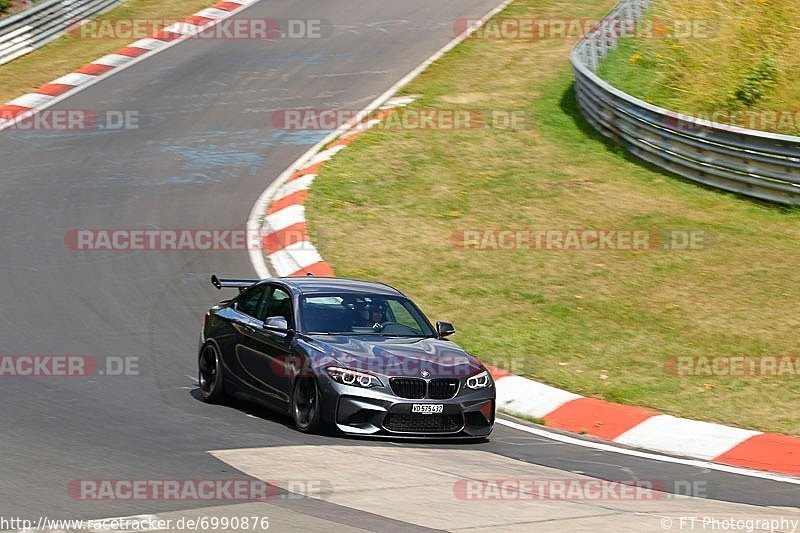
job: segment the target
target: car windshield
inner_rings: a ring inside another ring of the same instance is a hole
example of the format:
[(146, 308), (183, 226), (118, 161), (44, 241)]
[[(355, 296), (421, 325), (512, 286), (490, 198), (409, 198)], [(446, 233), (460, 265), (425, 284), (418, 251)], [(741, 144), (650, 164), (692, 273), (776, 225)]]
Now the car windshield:
[(309, 295), (301, 297), (300, 311), (303, 331), (308, 334), (345, 335), (376, 335), (406, 337), (434, 337), (434, 332), (428, 321), (411, 301), (403, 297), (361, 293), (337, 293), (339, 294)]

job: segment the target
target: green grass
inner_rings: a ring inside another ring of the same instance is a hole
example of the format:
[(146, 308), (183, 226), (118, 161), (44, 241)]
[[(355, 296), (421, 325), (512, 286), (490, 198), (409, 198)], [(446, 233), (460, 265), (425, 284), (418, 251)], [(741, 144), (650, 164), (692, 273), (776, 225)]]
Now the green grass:
[(785, 122), (769, 124), (769, 114), (751, 123), (750, 118), (737, 120), (737, 125), (795, 135), (800, 134), (800, 89), (796, 82), (796, 73), (800, 67), (800, 4), (795, 0), (700, 0), (689, 2), (674, 0), (657, 0), (647, 17), (659, 20), (694, 21), (697, 32), (675, 38), (625, 40), (602, 64), (599, 75), (621, 90), (662, 107), (695, 115), (710, 111), (749, 112), (759, 118), (759, 112), (781, 112)]
[[(4, 65), (0, 66), (0, 105), (23, 94), (33, 91), (56, 78), (69, 73), (102, 56), (113, 52), (137, 39), (109, 39), (81, 38), (75, 33), (69, 33), (52, 42), (42, 48)], [(98, 20), (131, 19), (177, 20), (213, 4), (216, 0), (131, 0), (108, 12), (93, 18)]]
[[(649, 407), (676, 415), (800, 435), (800, 378), (702, 379), (673, 376), (664, 370), (667, 359), (677, 355), (796, 355), (800, 319), (800, 211), (764, 205), (702, 187), (656, 171), (632, 159), (594, 132), (576, 111), (568, 53), (572, 43), (562, 39), (518, 41), (480, 39), (465, 42), (425, 72), (404, 92), (421, 95), (412, 108), (518, 110), (535, 119), (523, 130), (437, 131), (370, 130), (332, 160), (313, 184), (306, 213), (322, 254), (341, 276), (383, 280), (401, 288), (418, 301), (430, 317), (456, 323), (456, 341), (486, 361), (584, 395)], [(713, 247), (700, 251), (609, 252), (605, 251), (476, 251), (455, 247), (450, 237), (457, 231), (472, 228), (513, 229), (694, 229), (715, 234)], [(614, 2), (517, 0), (502, 17), (600, 17)]]

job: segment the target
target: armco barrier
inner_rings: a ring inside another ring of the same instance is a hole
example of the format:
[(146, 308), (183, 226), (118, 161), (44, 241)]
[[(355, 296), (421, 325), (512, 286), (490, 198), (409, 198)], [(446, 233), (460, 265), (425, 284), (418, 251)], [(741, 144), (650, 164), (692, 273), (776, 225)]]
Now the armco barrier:
[(27, 10), (6, 19), (0, 20), (0, 65), (7, 63), (44, 45), (56, 38), (66, 31), (69, 25), (80, 19), (92, 16), (122, 2), (122, 0), (47, 0)]
[(649, 6), (649, 0), (623, 0), (573, 48), (571, 59), (575, 73), (575, 90), (580, 110), (589, 123), (603, 135), (618, 142), (641, 159), (680, 176), (716, 188), (772, 202), (800, 206), (800, 137), (744, 129), (696, 119), (649, 104), (615, 88), (598, 77), (595, 73), (604, 57), (617, 46), (620, 36), (633, 31), (632, 27)]

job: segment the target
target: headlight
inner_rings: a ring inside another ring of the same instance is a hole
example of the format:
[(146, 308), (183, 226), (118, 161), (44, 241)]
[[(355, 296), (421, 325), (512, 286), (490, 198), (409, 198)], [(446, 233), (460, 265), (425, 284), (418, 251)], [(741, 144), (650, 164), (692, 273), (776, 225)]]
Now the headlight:
[(467, 387), (474, 390), (482, 389), (488, 387), (491, 383), (491, 379), (488, 371), (484, 371), (480, 373), (467, 379), (466, 382)]
[(347, 385), (368, 388), (378, 386), (382, 386), (382, 382), (374, 375), (366, 373), (338, 367), (329, 367), (325, 369), (331, 377), (338, 382)]

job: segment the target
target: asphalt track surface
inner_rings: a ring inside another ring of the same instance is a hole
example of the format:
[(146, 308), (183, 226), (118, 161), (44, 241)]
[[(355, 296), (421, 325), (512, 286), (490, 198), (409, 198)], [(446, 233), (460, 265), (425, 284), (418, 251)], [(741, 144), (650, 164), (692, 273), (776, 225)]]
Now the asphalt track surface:
[[(68, 496), (68, 482), (81, 479), (194, 479), (239, 477), (245, 475), (208, 451), (299, 446), (325, 454), (328, 446), (394, 447), (398, 444), (302, 435), (290, 427), (289, 421), (249, 406), (209, 407), (198, 400), (194, 384), (196, 347), (203, 311), (221, 296), (207, 282), (212, 272), (248, 277), (254, 274), (246, 252), (74, 252), (64, 245), (64, 235), (72, 228), (244, 228), (250, 209), (261, 191), (325, 132), (308, 134), (273, 129), (270, 112), (295, 107), (360, 109), (451, 39), (456, 18), (481, 16), (494, 6), (495, 0), (427, 1), (267, 0), (236, 15), (240, 18), (322, 18), (336, 24), (331, 38), (261, 41), (187, 41), (125, 70), (56, 105), (56, 109), (131, 110), (140, 112), (140, 129), (122, 131), (58, 132), (0, 131), (0, 279), (4, 297), (0, 312), (0, 354), (81, 354), (99, 357), (139, 357), (140, 375), (120, 377), (0, 379), (0, 517), (97, 518), (198, 508), (208, 503), (174, 502), (85, 502)], [(611, 480), (705, 480), (711, 499), (771, 506), (800, 506), (799, 486), (570, 446), (499, 425), (491, 441), (477, 445), (403, 443), (410, 448), (452, 448), (457, 453), (472, 450)], [(284, 503), (309, 530), (319, 526), (315, 517), (374, 530), (412, 530), (411, 525), (328, 502), (306, 500)]]

